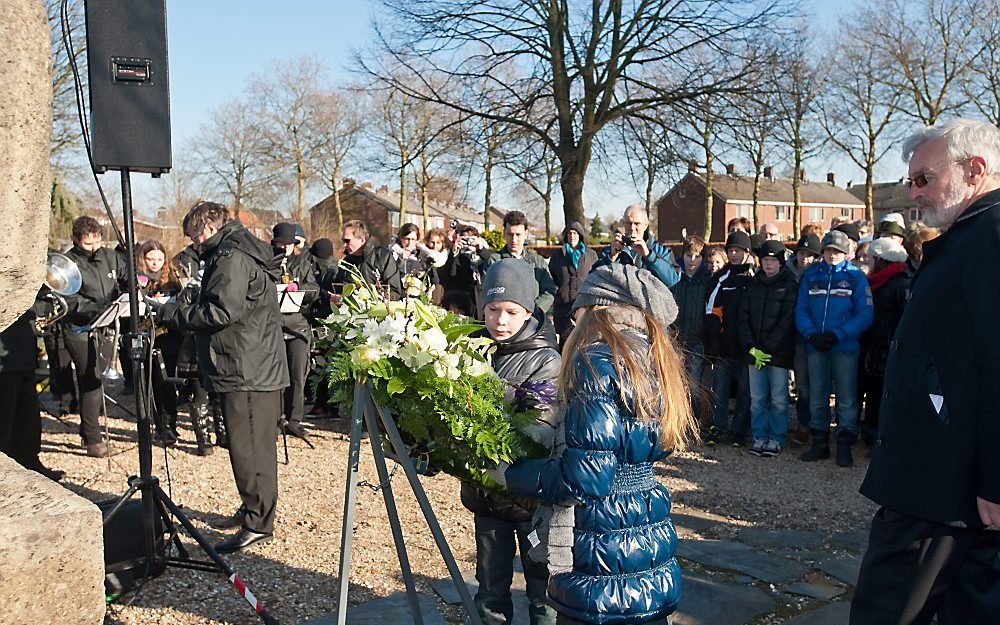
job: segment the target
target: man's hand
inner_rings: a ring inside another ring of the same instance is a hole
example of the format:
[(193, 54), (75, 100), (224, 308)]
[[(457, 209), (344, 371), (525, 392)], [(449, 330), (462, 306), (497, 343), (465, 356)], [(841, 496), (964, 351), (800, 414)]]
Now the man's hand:
[(977, 497), (977, 505), (981, 521), (986, 525), (995, 529), (1000, 529), (1000, 503), (996, 503)]
[(635, 238), (631, 246), (639, 255), (640, 258), (645, 258), (650, 255), (650, 250), (645, 241), (641, 238)]

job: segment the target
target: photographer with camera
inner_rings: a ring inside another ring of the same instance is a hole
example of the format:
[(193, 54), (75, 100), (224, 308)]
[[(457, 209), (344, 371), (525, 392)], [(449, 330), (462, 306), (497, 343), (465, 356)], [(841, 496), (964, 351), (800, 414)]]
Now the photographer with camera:
[(204, 261), (202, 284), (197, 299), (191, 303), (150, 304), (167, 325), (195, 332), (202, 378), (208, 391), (218, 394), (229, 438), (230, 458), (236, 484), (243, 504), (226, 526), (242, 526), (236, 535), (215, 547), (221, 553), (235, 552), (255, 543), (270, 540), (273, 534), (277, 495), (277, 425), (282, 409), (282, 392), (289, 382), (276, 285), (279, 278), (278, 261), (271, 246), (256, 238), (219, 203), (200, 201), (191, 208), (184, 220), (184, 229)]
[[(342, 242), (344, 246), (344, 262), (353, 265), (368, 282), (385, 290), (390, 299), (397, 300), (402, 298), (402, 283), (398, 264), (388, 248), (377, 245), (369, 239), (369, 233), (365, 224), (359, 220), (350, 220), (344, 223), (342, 231)], [(321, 286), (331, 293), (344, 284), (353, 282), (350, 273), (341, 268), (327, 280), (327, 284)], [(338, 295), (332, 295), (332, 299), (339, 299)]]
[(603, 251), (594, 268), (617, 263), (630, 264), (649, 271), (668, 287), (675, 285), (680, 279), (681, 274), (668, 247), (656, 241), (649, 229), (650, 222), (648, 214), (644, 206), (633, 203), (626, 208), (623, 216), (624, 232), (615, 234), (610, 246)]
[(455, 235), (448, 253), (448, 258), (437, 269), (438, 277), (443, 288), (442, 307), (472, 317), (477, 317), (480, 285), (480, 268), (492, 252), (487, 242), (479, 234), (478, 230), (470, 225), (461, 225), (453, 220), (452, 225)]
[(505, 245), (500, 251), (492, 253), (482, 267), (483, 274), (493, 264), (505, 258), (515, 258), (523, 260), (533, 267), (535, 279), (538, 287), (538, 294), (536, 298), (536, 303), (546, 314), (550, 314), (555, 297), (556, 287), (549, 270), (548, 262), (544, 257), (525, 247), (527, 232), (529, 226), (527, 218), (521, 211), (510, 211), (503, 218), (503, 229)]

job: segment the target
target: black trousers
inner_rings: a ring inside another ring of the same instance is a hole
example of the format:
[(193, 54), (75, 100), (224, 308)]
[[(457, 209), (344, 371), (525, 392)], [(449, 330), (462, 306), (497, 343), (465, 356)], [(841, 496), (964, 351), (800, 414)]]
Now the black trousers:
[(304, 414), (305, 392), (305, 387), (310, 361), (310, 346), (308, 341), (299, 338), (285, 339), (286, 356), (288, 365), (290, 384), (284, 389), (283, 398), (283, 415), (288, 421), (301, 422)]
[(218, 393), (229, 440), (230, 458), (236, 485), (246, 511), (244, 526), (253, 531), (263, 533), (273, 533), (278, 488), (277, 479), (277, 422), (281, 410), (282, 390), (264, 392), (244, 391)]
[(32, 370), (20, 372), (0, 372), (0, 430), (0, 451), (28, 469), (37, 469), (40, 465), (39, 457), (41, 434), (41, 422), (34, 374)]
[(513, 621), (513, 607), (511, 588), (513, 577), (513, 562), (516, 552), (520, 553), (528, 600), (530, 625), (554, 625), (556, 613), (548, 604), (546, 597), (548, 578), (547, 566), (529, 559), (527, 554), (531, 547), (528, 536), (533, 530), (531, 521), (516, 523), (477, 513), (474, 518), (477, 550), (476, 565), (476, 578), (480, 585), (474, 599), (478, 609), (486, 624), (501, 623), (508, 625)]
[(78, 409), (72, 362), (66, 347), (64, 334), (66, 330), (57, 324), (51, 324), (44, 336), (44, 342), (49, 368), (49, 380), (50, 390), (54, 398), (58, 399), (60, 409), (69, 412), (74, 412)]
[(850, 616), (850, 625), (920, 625), (929, 623), (936, 614), (939, 625), (1000, 625), (1000, 532), (959, 528), (927, 522), (882, 507), (872, 521), (868, 549), (862, 562)]
[(79, 392), (80, 416), (81, 420), (80, 433), (86, 446), (101, 442), (103, 437), (99, 420), (103, 397), (103, 389), (101, 375), (101, 363), (98, 340), (94, 333), (76, 333), (65, 331), (65, 344), (76, 371), (76, 379)]

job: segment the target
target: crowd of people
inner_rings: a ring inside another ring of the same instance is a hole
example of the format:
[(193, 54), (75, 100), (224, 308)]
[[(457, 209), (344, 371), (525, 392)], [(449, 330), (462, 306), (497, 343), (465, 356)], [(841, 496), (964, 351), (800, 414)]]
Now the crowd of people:
[[(852, 623), (892, 623), (900, 613), (938, 614), (940, 623), (984, 623), (1000, 612), (997, 532), (983, 531), (1000, 523), (999, 427), (988, 393), (1000, 356), (992, 324), (996, 272), (975, 271), (972, 249), (992, 254), (998, 246), (1000, 130), (962, 119), (914, 134), (904, 152), (910, 166), (910, 195), (942, 230), (888, 214), (876, 224), (835, 220), (828, 231), (810, 223), (790, 246), (771, 222), (754, 229), (745, 218), (732, 219), (723, 246), (687, 236), (674, 252), (653, 236), (645, 207), (630, 204), (609, 244), (596, 250), (579, 223), (569, 224), (547, 259), (525, 245), (530, 223), (516, 210), (503, 219), (504, 246), (493, 251), (474, 226), (459, 224), (422, 233), (416, 224), (402, 224), (389, 246), (377, 243), (361, 220), (346, 221), (341, 229), (342, 257), (328, 238), (308, 243), (300, 224), (276, 223), (269, 244), (255, 237), (221, 204), (199, 201), (186, 215), (182, 228), (193, 243), (173, 256), (158, 241), (145, 241), (136, 250), (137, 283), (151, 314), (142, 321), (153, 364), (149, 382), (157, 441), (176, 445), (178, 408), (187, 405), (199, 455), (227, 446), (242, 505), (223, 525), (240, 531), (215, 547), (225, 554), (272, 538), (278, 494), (276, 440), (279, 430), (308, 441), (304, 417), (335, 417), (321, 383), (313, 396), (307, 384), (314, 327), (341, 301), (343, 287), (359, 275), (393, 299), (404, 298), (414, 284), (441, 307), (479, 319), (496, 345), (491, 362), (521, 408), (538, 409), (523, 432), (550, 451), (549, 458), (502, 464), (489, 474), (504, 492), (463, 484), (460, 501), (474, 514), (479, 612), (489, 623), (511, 623), (513, 558), (520, 553), (533, 625), (589, 623), (664, 623), (679, 601), (680, 577), (668, 492), (654, 477), (653, 464), (689, 444), (733, 445), (763, 459), (798, 444), (805, 463), (830, 459), (832, 434), (837, 466), (852, 467), (858, 438), (875, 450), (862, 492), (880, 504), (855, 598)], [(103, 230), (95, 220), (83, 216), (73, 223), (73, 247), (64, 253), (81, 268), (83, 288), (66, 299), (68, 314), (45, 330), (52, 390), (62, 413), (79, 411), (81, 441), (90, 457), (112, 453), (99, 422), (104, 403), (102, 372), (116, 352), (128, 373), (133, 351), (119, 349), (93, 321), (119, 296), (127, 270), (122, 252), (103, 245)], [(45, 299), (0, 335), (0, 388), (16, 400), (0, 409), (0, 448), (25, 466), (59, 480), (38, 458), (39, 419), (34, 387), (34, 316), (46, 316)]]

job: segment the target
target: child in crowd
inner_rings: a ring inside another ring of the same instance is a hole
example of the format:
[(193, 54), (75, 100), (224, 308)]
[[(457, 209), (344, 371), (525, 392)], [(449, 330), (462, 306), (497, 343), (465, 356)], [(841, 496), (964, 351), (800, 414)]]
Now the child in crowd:
[(702, 256), (707, 266), (708, 270), (711, 275), (715, 275), (727, 264), (728, 260), (725, 251), (718, 246), (708, 246), (703, 252)]
[(761, 271), (756, 274), (748, 286), (740, 304), (739, 331), (748, 368), (751, 403), (751, 433), (753, 440), (749, 452), (758, 456), (775, 456), (784, 448), (788, 424), (788, 392), (789, 370), (793, 365), (795, 352), (795, 305), (797, 294), (796, 280), (784, 266), (785, 245), (779, 241), (769, 240), (762, 244), (759, 255)]
[(834, 229), (823, 238), (823, 262), (810, 265), (801, 278), (796, 311), (796, 327), (807, 341), (811, 404), (811, 424), (812, 447), (799, 457), (805, 462), (830, 458), (829, 441), (830, 411), (828, 400), (832, 386), (836, 393), (837, 427), (837, 465), (843, 467), (853, 466), (852, 446), (858, 437), (858, 400), (857, 396), (859, 337), (872, 323), (873, 313), (871, 292), (865, 275), (848, 260), (848, 254), (852, 248), (848, 235)]
[[(674, 451), (684, 449), (686, 441), (697, 438), (697, 427), (691, 413), (682, 357), (666, 330), (678, 311), (668, 289), (648, 271), (619, 263), (594, 269), (583, 284), (574, 306), (579, 321), (564, 350), (567, 364), (559, 379), (559, 400), (566, 413), (556, 437), (557, 444), (549, 460), (523, 460), (493, 472), (512, 494), (575, 507), (564, 524), (552, 524), (547, 534), (550, 573), (548, 595), (562, 625), (585, 623), (663, 624), (679, 603), (681, 571), (675, 556), (677, 537), (669, 517), (671, 496), (655, 477), (653, 465)], [(569, 563), (562, 568), (554, 564), (558, 560)]]
[(704, 330), (706, 290), (711, 279), (711, 274), (704, 260), (705, 244), (703, 240), (695, 236), (685, 238), (682, 244), (682, 274), (680, 280), (670, 288), (678, 308), (678, 316), (673, 326), (685, 356), (686, 371), (692, 384), (692, 405), (695, 416), (700, 416), (701, 392), (700, 385), (705, 362), (705, 353), (702, 341)]
[[(737, 229), (729, 235), (726, 244), (728, 263), (712, 280), (707, 287), (705, 327), (705, 350), (713, 365), (712, 402), (712, 414), (706, 442), (710, 447), (719, 444), (726, 433), (730, 432), (729, 443), (740, 448), (744, 443), (749, 420), (750, 399), (748, 375), (744, 360), (744, 351), (739, 339), (738, 323), (740, 302), (744, 291), (754, 274), (754, 263), (750, 252), (751, 246), (750, 235)], [(730, 428), (728, 416), (732, 384), (736, 379), (736, 412)]]
[[(792, 435), (792, 441), (798, 445), (807, 445), (811, 439), (809, 427), (811, 419), (807, 351), (805, 339), (800, 333), (795, 332), (795, 349), (794, 372), (796, 399), (795, 404), (796, 408), (797, 426)], [(794, 250), (794, 255), (790, 256), (786, 262), (786, 266), (798, 284), (805, 270), (820, 258), (822, 253), (820, 238), (815, 234), (810, 232), (802, 235)]]
[[(524, 430), (534, 440), (547, 448), (552, 447), (556, 429), (556, 418), (552, 408), (555, 398), (555, 383), (560, 373), (561, 363), (554, 326), (535, 303), (538, 289), (533, 266), (518, 258), (506, 258), (495, 263), (486, 271), (482, 286), (486, 330), (497, 343), (491, 362), (498, 375), (513, 388), (516, 401), (521, 409), (538, 408), (542, 414)], [(461, 502), (474, 513), (477, 554), (476, 576), (479, 586), (474, 600), (485, 623), (512, 623), (513, 605), (510, 590), (513, 578), (513, 558), (519, 550), (525, 579), (531, 625), (554, 625), (555, 613), (546, 602), (547, 566), (528, 558), (533, 515), (537, 506), (524, 507), (523, 503), (463, 482), (461, 490)]]

